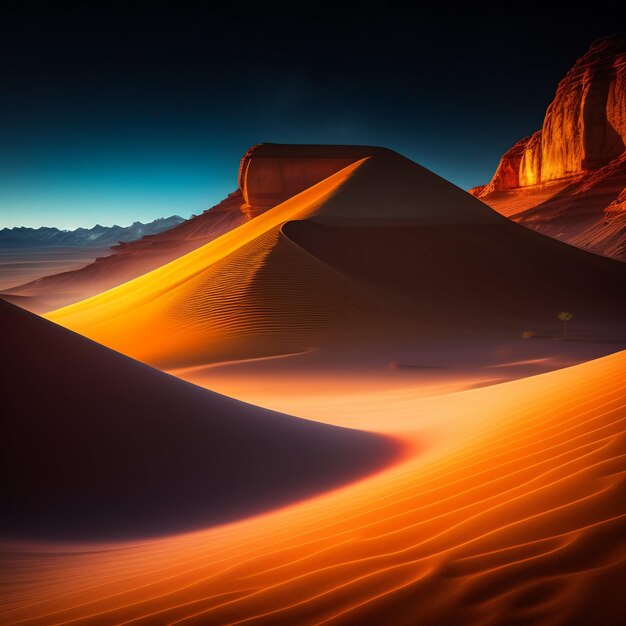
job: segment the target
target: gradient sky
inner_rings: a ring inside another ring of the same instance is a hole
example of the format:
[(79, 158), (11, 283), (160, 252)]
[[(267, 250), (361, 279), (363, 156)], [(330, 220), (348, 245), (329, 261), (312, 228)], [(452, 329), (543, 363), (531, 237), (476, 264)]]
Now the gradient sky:
[(592, 41), (615, 31), (622, 4), (594, 2), (587, 13), (577, 14), (564, 2), (553, 14), (545, 3), (458, 9), (450, 5), (416, 14), (412, 3), (382, 2), (376, 10), (309, 5), (308, 13), (294, 14), (296, 4), (258, 3), (254, 12), (235, 2), (230, 13), (218, 12), (206, 2), (136, 3), (61, 2), (37, 3), (25, 0), (4, 3), (0, 18), (2, 93), (0, 100), (0, 227), (15, 225), (73, 227), (150, 220), (175, 213), (185, 217), (208, 208), (236, 188), (238, 162), (247, 147), (262, 142), (375, 144), (393, 148), (464, 188), (488, 181), (502, 153), (521, 137), (538, 129), (559, 80)]

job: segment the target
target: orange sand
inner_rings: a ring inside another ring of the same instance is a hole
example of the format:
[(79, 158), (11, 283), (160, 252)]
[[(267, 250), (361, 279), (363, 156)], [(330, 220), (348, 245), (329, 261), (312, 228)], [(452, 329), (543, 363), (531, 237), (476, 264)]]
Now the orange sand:
[(365, 359), (377, 358), (392, 345), (419, 337), (499, 339), (520, 338), (526, 329), (547, 337), (561, 331), (556, 315), (561, 309), (576, 312), (571, 331), (588, 340), (613, 341), (626, 338), (621, 292), (626, 286), (624, 265), (586, 253), (537, 234), (508, 221), (471, 196), (401, 156), (390, 153), (358, 161), (206, 245), (158, 269), (94, 297), (47, 314), (47, 318), (118, 351), (162, 369), (186, 368), (226, 361), (267, 357), (312, 350), (335, 354), (340, 346), (363, 346)]
[[(380, 429), (417, 444), (413, 452), (391, 469), (323, 496), (257, 517), (206, 531), (131, 545), (50, 546), (8, 545), (3, 548), (3, 621), (8, 624), (122, 623), (275, 624), (618, 624), (626, 611), (623, 583), (626, 572), (626, 493), (626, 382), (623, 377), (626, 351), (577, 366), (509, 383), (431, 398), (382, 396), (372, 408), (372, 397), (354, 398), (354, 415), (364, 414), (364, 425), (370, 426), (376, 413)], [(334, 406), (320, 417), (332, 422)]]
[[(315, 397), (314, 388), (280, 398), (278, 387), (267, 388), (262, 404), (320, 421), (389, 434), (407, 444), (407, 455), (389, 469), (313, 499), (213, 529), (130, 545), (86, 546), (5, 546), (7, 622), (67, 623), (73, 620), (101, 623), (301, 624), (336, 623), (365, 624), (618, 624), (625, 611), (620, 585), (626, 570), (624, 477), (626, 470), (624, 353), (528, 378), (498, 384), (515, 363), (559, 362), (558, 345), (603, 341), (608, 353), (624, 335), (623, 304), (624, 266), (523, 229), (414, 163), (393, 154), (360, 160), (184, 257), (105, 293), (47, 315), (49, 319), (130, 356), (212, 386), (211, 365), (237, 362), (239, 374), (252, 362), (275, 372), (300, 361), (323, 373), (350, 372), (351, 385), (337, 384), (337, 393)], [(400, 358), (417, 372), (449, 368), (467, 347), (509, 345), (529, 328), (534, 336), (525, 346), (556, 345), (554, 350), (527, 348), (511, 355), (504, 371), (491, 356), (476, 380), (431, 376), (432, 390), (410, 385), (411, 374), (399, 369), (403, 384), (391, 381), (389, 364)], [(571, 342), (555, 341), (552, 325), (560, 310), (575, 311)], [(458, 391), (459, 387), (491, 383), (491, 387)], [(295, 374), (314, 382), (306, 366)], [(450, 359), (435, 363), (442, 350), (450, 351)], [(426, 339), (434, 343), (431, 352), (420, 349)]]
[[(278, 323), (272, 318), (280, 312), (280, 302), (268, 311), (248, 293), (247, 287), (274, 248), (282, 244), (286, 255), (304, 256), (279, 233), (280, 226), (288, 220), (304, 218), (362, 162), (357, 162), (293, 198), (177, 260), (134, 280), (96, 296), (46, 315), (51, 320), (73, 329), (99, 342), (146, 362), (155, 363), (174, 355), (185, 354), (185, 363), (192, 362), (197, 351), (203, 358), (208, 350), (219, 357), (248, 353), (249, 336), (260, 325)], [(311, 306), (325, 295), (333, 299), (342, 298), (349, 304), (349, 290), (342, 279), (314, 259), (303, 259), (307, 266), (301, 274), (303, 283), (311, 295)], [(314, 330), (308, 324), (298, 325), (298, 315), (286, 310), (285, 316), (294, 320), (296, 334), (304, 338)], [(260, 347), (261, 353), (281, 353), (281, 347), (273, 337), (270, 346)], [(269, 302), (277, 295), (269, 293), (264, 296)]]

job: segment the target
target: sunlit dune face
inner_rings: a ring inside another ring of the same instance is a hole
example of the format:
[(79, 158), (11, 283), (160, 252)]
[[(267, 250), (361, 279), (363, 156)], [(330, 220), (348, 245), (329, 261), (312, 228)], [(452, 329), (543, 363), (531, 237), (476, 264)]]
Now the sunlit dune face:
[[(50, 313), (45, 317), (114, 349), (162, 369), (173, 370), (312, 351), (331, 356), (337, 350), (366, 346), (374, 357), (390, 343), (417, 338), (511, 340), (529, 330), (535, 336), (554, 338), (559, 329), (555, 312), (566, 309), (577, 313), (571, 330), (583, 342), (624, 340), (625, 332), (618, 293), (626, 283), (623, 268), (560, 245), (505, 220), (478, 201), (407, 159), (391, 153), (359, 160), (206, 245), (148, 274), (87, 300)], [(396, 361), (389, 353), (388, 364)]]
[(421, 400), (383, 395), (376, 404), (371, 393), (354, 398), (354, 411), (371, 411), (408, 443), (428, 440), (428, 447), (416, 446), (393, 467), (354, 484), (287, 508), (214, 530), (135, 545), (68, 547), (7, 546), (4, 563), (12, 572), (5, 608), (7, 623), (64, 623), (72, 619), (113, 623), (142, 619), (159, 623), (336, 623), (440, 623), (444, 620), (461, 624), (508, 623), (514, 617), (527, 623), (617, 623), (624, 609), (622, 587), (626, 556), (619, 538), (625, 531), (626, 509), (623, 488), (626, 464), (624, 352), (594, 362), (506, 384)]
[[(615, 540), (624, 529), (625, 415), (623, 370), (626, 352), (568, 368), (619, 349), (624, 338), (620, 291), (625, 275), (620, 265), (560, 245), (510, 222), (431, 173), (397, 156), (358, 161), (195, 251), (126, 285), (48, 315), (49, 319), (186, 380), (236, 398), (310, 420), (387, 435), (403, 450), (391, 465), (325, 493), (234, 523), (141, 544), (74, 547), (78, 554), (65, 554), (67, 547), (9, 546), (7, 564), (16, 572), (12, 584), (14, 620), (63, 621), (83, 619), (118, 622), (317, 624), (509, 623), (551, 623), (555, 615), (565, 622), (574, 614), (585, 623), (609, 623), (619, 613), (617, 584), (626, 556)], [(556, 313), (575, 310), (570, 336), (564, 338)], [(20, 584), (53, 570), (53, 584)], [(596, 602), (604, 593), (611, 602)]]
[[(285, 221), (303, 218), (361, 165), (359, 161), (286, 202), (178, 260), (110, 291), (45, 316), (102, 343), (146, 362), (174, 365), (182, 360), (189, 365), (210, 354), (214, 359), (277, 354), (302, 346), (335, 325), (348, 329), (352, 321), (354, 308), (366, 307), (371, 303), (353, 296), (346, 282), (310, 257), (303, 255), (281, 236), (279, 229)], [(264, 285), (262, 273), (266, 264), (272, 265), (267, 272), (271, 277), (275, 265), (280, 279), (280, 265), (288, 266), (299, 262), (298, 280), (303, 282), (300, 286), (272, 278)], [(309, 301), (301, 302), (305, 315), (284, 306), (280, 299), (295, 287), (309, 291)], [(335, 317), (316, 324), (310, 307), (323, 306), (325, 299), (334, 302)], [(276, 334), (266, 327), (275, 324), (286, 342), (276, 344)], [(256, 332), (256, 326), (264, 324), (265, 314), (269, 318), (262, 333)], [(250, 335), (257, 346), (250, 349)]]
[(7, 352), (0, 454), (10, 480), (5, 496), (7, 513), (0, 518), (0, 622), (13, 625), (83, 624), (316, 625), (580, 626), (626, 624), (626, 338), (624, 311), (626, 266), (608, 257), (623, 258), (626, 193), (624, 38), (610, 37), (595, 44), (561, 81), (541, 128), (506, 151), (490, 183), (466, 192), (392, 150), (365, 146), (257, 144), (241, 160), (237, 191), (164, 237), (115, 247), (116, 253), (73, 274), (54, 274), (12, 290), (9, 297), (44, 315), (45, 320), (0, 300), (0, 343)]

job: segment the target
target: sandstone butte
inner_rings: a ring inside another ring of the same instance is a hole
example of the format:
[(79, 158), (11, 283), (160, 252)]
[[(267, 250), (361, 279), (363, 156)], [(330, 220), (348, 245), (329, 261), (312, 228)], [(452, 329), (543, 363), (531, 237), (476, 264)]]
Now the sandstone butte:
[(389, 152), (383, 148), (367, 146), (339, 145), (297, 145), (265, 143), (249, 147), (241, 161), (239, 172), (239, 186), (244, 198), (242, 211), (256, 215), (281, 203), (344, 168), (364, 158)]
[(542, 128), (530, 136), (520, 140), (503, 155), (491, 181), (469, 191), (497, 211), (526, 226), (590, 251), (626, 260), (626, 151), (626, 35), (616, 35), (599, 40), (577, 61), (559, 84), (554, 98), (546, 112)]

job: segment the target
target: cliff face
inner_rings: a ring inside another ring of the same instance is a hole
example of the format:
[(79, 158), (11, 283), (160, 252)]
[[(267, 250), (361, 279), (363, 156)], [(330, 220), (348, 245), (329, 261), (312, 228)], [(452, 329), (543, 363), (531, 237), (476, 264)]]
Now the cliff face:
[(542, 130), (539, 130), (530, 137), (521, 156), (518, 174), (518, 184), (514, 186), (528, 186), (537, 184), (541, 181), (543, 159), (542, 140)]
[(520, 174), (520, 165), (526, 149), (531, 137), (525, 137), (519, 141), (503, 155), (494, 175), (489, 184), (473, 189), (472, 192), (479, 197), (499, 189), (507, 189), (519, 186)]
[[(518, 142), (504, 155), (490, 183), (473, 189), (472, 193), (500, 212), (546, 233), (597, 252), (620, 257), (624, 256), (624, 245), (615, 245), (615, 240), (623, 236), (623, 221), (615, 218), (624, 205), (616, 201), (622, 190), (626, 164), (623, 157), (626, 147), (626, 36), (613, 36), (594, 43), (586, 54), (578, 60), (559, 84), (554, 99), (547, 109), (542, 129)], [(602, 232), (605, 236), (612, 229), (610, 251), (588, 235), (592, 232)], [(605, 211), (610, 206), (610, 219)], [(594, 181), (585, 184), (592, 176)], [(532, 218), (526, 210), (532, 210)], [(573, 209), (568, 212), (568, 203)], [(581, 239), (582, 231), (587, 235)]]
[(362, 146), (266, 144), (254, 146), (248, 150), (241, 161), (239, 173), (239, 187), (244, 197), (243, 211), (254, 216), (282, 202), (358, 160), (385, 151), (381, 148)]
[(491, 182), (479, 191), (477, 195), (485, 195), (494, 191), (529, 186), (573, 176), (605, 166), (624, 152), (626, 141), (626, 38), (617, 36), (595, 42), (586, 54), (578, 60), (559, 85), (554, 99), (547, 109), (542, 129), (530, 137), (520, 140), (504, 156)]
[(582, 171), (596, 169), (605, 165), (625, 151), (626, 125), (624, 120), (626, 79), (626, 41), (622, 38), (608, 38), (593, 44), (587, 54), (578, 60), (559, 85), (555, 99), (548, 108), (543, 126), (541, 182), (567, 177)]

